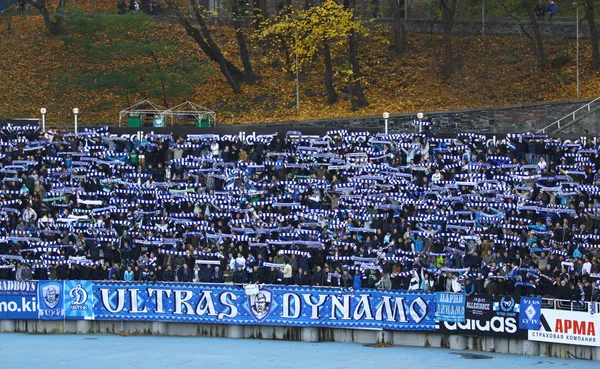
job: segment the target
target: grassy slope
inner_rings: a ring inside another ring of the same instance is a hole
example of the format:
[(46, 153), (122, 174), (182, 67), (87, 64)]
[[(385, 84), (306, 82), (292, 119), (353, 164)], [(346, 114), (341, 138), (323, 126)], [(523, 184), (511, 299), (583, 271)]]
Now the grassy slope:
[[(301, 119), (378, 115), (385, 111), (395, 113), (508, 105), (575, 98), (575, 40), (547, 39), (545, 43), (551, 57), (565, 52), (573, 60), (560, 70), (539, 71), (526, 37), (456, 37), (455, 48), (460, 51), (459, 61), (461, 68), (450, 81), (444, 81), (440, 76), (441, 37), (417, 34), (409, 35), (409, 52), (396, 58), (389, 48), (388, 34), (376, 31), (369, 41), (363, 39), (359, 45), (362, 71), (365, 77), (366, 97), (370, 104), (367, 108), (352, 113), (344, 95), (335, 106), (326, 106), (321, 71), (322, 61), (317, 59), (301, 80)], [(117, 121), (119, 111), (128, 106), (125, 97), (108, 91), (90, 91), (79, 89), (57, 91), (56, 75), (58, 70), (86, 61), (66, 50), (61, 41), (47, 33), (40, 16), (32, 15), (25, 17), (13, 17), (8, 32), (5, 16), (0, 24), (0, 117), (34, 117), (42, 106), (49, 108), (48, 121), (54, 125), (72, 121), (68, 111), (76, 105), (81, 111), (81, 121), (85, 124), (97, 124)], [(295, 97), (295, 82), (271, 64), (259, 46), (250, 38), (254, 67), (260, 76), (258, 85), (243, 87), (244, 95), (234, 96), (222, 76), (216, 72), (205, 84), (196, 86), (196, 94), (190, 100), (215, 110), (222, 123), (239, 123), (296, 120)], [(581, 40), (581, 96), (592, 98), (600, 95), (600, 73), (591, 74), (586, 68), (590, 57), (589, 40)], [(190, 38), (175, 24), (162, 24), (161, 30), (162, 37), (169, 39), (184, 53), (206, 59)], [(228, 57), (238, 64), (236, 40), (229, 27), (215, 29), (216, 38)], [(334, 50), (333, 56), (341, 66), (345, 59), (341, 50)], [(186, 99), (169, 102), (174, 105)]]

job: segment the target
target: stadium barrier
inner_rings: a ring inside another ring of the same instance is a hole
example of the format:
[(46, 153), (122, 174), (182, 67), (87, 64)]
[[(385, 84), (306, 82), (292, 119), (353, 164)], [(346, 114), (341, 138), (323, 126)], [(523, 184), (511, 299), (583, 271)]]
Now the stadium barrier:
[(594, 313), (598, 305), (588, 304), (590, 311), (577, 311), (548, 308), (548, 301), (537, 298), (502, 296), (466, 296), (458, 294), (394, 291), (356, 290), (285, 286), (241, 286), (217, 284), (72, 281), (0, 281), (0, 331), (38, 333), (106, 333), (172, 335), (298, 340), (313, 342), (321, 341), (352, 342), (367, 344), (385, 343), (404, 346), (429, 347), (444, 347), (457, 350), (476, 350), (506, 353), (600, 360), (600, 315)]

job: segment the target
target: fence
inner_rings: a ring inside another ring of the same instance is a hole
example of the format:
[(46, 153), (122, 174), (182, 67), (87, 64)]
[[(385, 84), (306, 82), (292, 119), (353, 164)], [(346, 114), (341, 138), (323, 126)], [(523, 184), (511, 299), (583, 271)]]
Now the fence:
[(576, 301), (556, 299), (544, 298), (542, 300), (542, 307), (548, 309), (562, 310), (575, 311), (595, 313), (599, 311), (600, 307), (600, 302)]
[(574, 111), (568, 114), (547, 126), (536, 132), (539, 133), (550, 133), (550, 129), (560, 129), (566, 125), (575, 121), (582, 116), (587, 114), (596, 108), (600, 107), (600, 96)]

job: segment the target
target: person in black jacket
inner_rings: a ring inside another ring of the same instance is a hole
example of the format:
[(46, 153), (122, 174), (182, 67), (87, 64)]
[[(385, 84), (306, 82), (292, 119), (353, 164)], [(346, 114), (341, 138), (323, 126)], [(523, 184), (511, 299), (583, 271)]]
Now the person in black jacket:
[(571, 283), (570, 285), (569, 283), (569, 299), (573, 301), (580, 301), (581, 299), (581, 289), (576, 285)]
[(344, 270), (342, 274), (341, 281), (341, 286), (345, 288), (351, 288), (353, 284), (353, 276), (350, 275), (347, 270)]
[(324, 286), (325, 284), (325, 275), (323, 271), (321, 270), (321, 266), (317, 265), (316, 269), (313, 273), (313, 286)]
[(211, 264), (207, 264), (201, 271), (200, 281), (203, 283), (210, 283), (212, 282), (213, 274), (213, 269)]
[(217, 265), (214, 269), (212, 280), (213, 283), (224, 283), (223, 274), (218, 266)]
[(562, 280), (561, 279), (559, 287), (558, 285), (556, 291), (556, 298), (564, 300), (569, 300), (571, 296), (569, 289), (567, 288), (566, 281)]
[(147, 278), (147, 281), (150, 282), (156, 282), (157, 280), (157, 275), (155, 273), (154, 269), (150, 269), (149, 274)]
[(166, 269), (163, 273), (163, 277), (162, 280), (166, 282), (171, 282), (175, 281), (175, 274), (172, 269), (171, 265), (167, 265)]
[(244, 282), (245, 277), (244, 272), (241, 266), (238, 266), (236, 271), (234, 273), (233, 283), (236, 284), (243, 284)]
[(304, 273), (302, 268), (299, 268), (297, 272), (293, 277), (293, 284), (299, 286), (303, 286), (303, 275)]
[(278, 284), (278, 282), (279, 270), (273, 267), (272, 267), (269, 273), (268, 283), (273, 285)]
[(193, 278), (193, 273), (190, 269), (187, 264), (183, 264), (183, 268), (181, 270), (181, 277), (180, 281), (183, 282), (192, 282)]
[(250, 282), (256, 284), (258, 284), (263, 283), (262, 274), (259, 270), (258, 266), (256, 265), (254, 265), (252, 269), (252, 272), (250, 276)]

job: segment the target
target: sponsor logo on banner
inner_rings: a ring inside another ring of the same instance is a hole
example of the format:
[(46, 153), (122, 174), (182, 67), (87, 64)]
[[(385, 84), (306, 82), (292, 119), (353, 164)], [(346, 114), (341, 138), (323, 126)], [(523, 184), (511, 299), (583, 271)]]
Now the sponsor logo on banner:
[(465, 322), (465, 310), (466, 296), (465, 294), (455, 293), (440, 292), (436, 294), (436, 320), (450, 322)]
[(492, 302), (491, 298), (478, 296), (468, 297), (466, 303), (466, 312), (469, 310), (471, 317), (487, 317), (491, 314), (492, 308)]
[(65, 315), (66, 319), (91, 319), (93, 316), (93, 302), (92, 304), (93, 293), (92, 282), (81, 280), (76, 281), (65, 281), (64, 295)]
[(38, 282), (34, 281), (10, 281), (2, 280), (0, 283), (0, 319), (8, 319), (21, 320), (38, 319)]
[(38, 290), (40, 295), (38, 299), (39, 301), (39, 318), (43, 320), (60, 320), (64, 319), (64, 310), (63, 287), (63, 282), (45, 281), (39, 281), (39, 286)]
[(538, 330), (540, 326), (540, 318), (542, 302), (542, 298), (521, 297), (520, 308), (519, 328), (523, 329), (534, 330)]
[(441, 322), (437, 325), (437, 329), (442, 333), (475, 336), (504, 337), (502, 338), (527, 338), (527, 330), (519, 329), (517, 313), (513, 311), (518, 308), (518, 303), (516, 299), (497, 297), (494, 301), (491, 297), (485, 296), (468, 296), (466, 302), (465, 317), (465, 321), (461, 323), (453, 322)]
[(505, 296), (497, 299), (496, 300), (493, 305), (493, 310), (496, 311), (499, 316), (510, 316), (512, 317), (517, 316), (520, 310), (520, 306), (517, 300), (510, 296)]
[(93, 312), (95, 320), (118, 320), (163, 321), (253, 325), (259, 322), (265, 325), (307, 326), (341, 328), (407, 330), (435, 330), (435, 294), (421, 292), (391, 291), (370, 291), (364, 293), (328, 288), (270, 286), (258, 290), (257, 294), (248, 296), (242, 287), (225, 285), (173, 283), (94, 282), (93, 287)]
[(38, 284), (37, 281), (18, 281), (0, 280), (0, 295), (18, 295), (36, 293)]
[[(257, 134), (256, 132), (248, 133), (244, 131), (240, 131), (235, 134), (226, 134), (222, 135), (214, 134), (193, 134), (185, 133), (187, 139), (205, 139), (209, 140), (213, 139), (217, 141), (232, 142), (240, 142), (244, 144), (253, 145), (260, 136), (276, 136), (277, 132), (273, 133), (270, 129), (269, 133)], [(141, 141), (147, 140), (149, 136), (153, 135), (157, 132), (152, 131), (148, 132), (139, 129), (139, 131), (125, 134), (111, 134), (112, 137), (118, 137), (130, 141), (136, 138)]]
[(539, 330), (530, 330), (528, 334), (529, 340), (535, 341), (566, 344), (590, 346), (600, 347), (599, 333), (598, 330), (600, 322), (598, 315), (593, 315), (587, 312), (580, 312), (546, 309), (541, 309), (541, 326)]
[(273, 292), (270, 290), (261, 288), (258, 293), (259, 294), (248, 296), (248, 303), (250, 307), (250, 312), (255, 319), (260, 322), (264, 321), (268, 316), (271, 310), (273, 297)]

